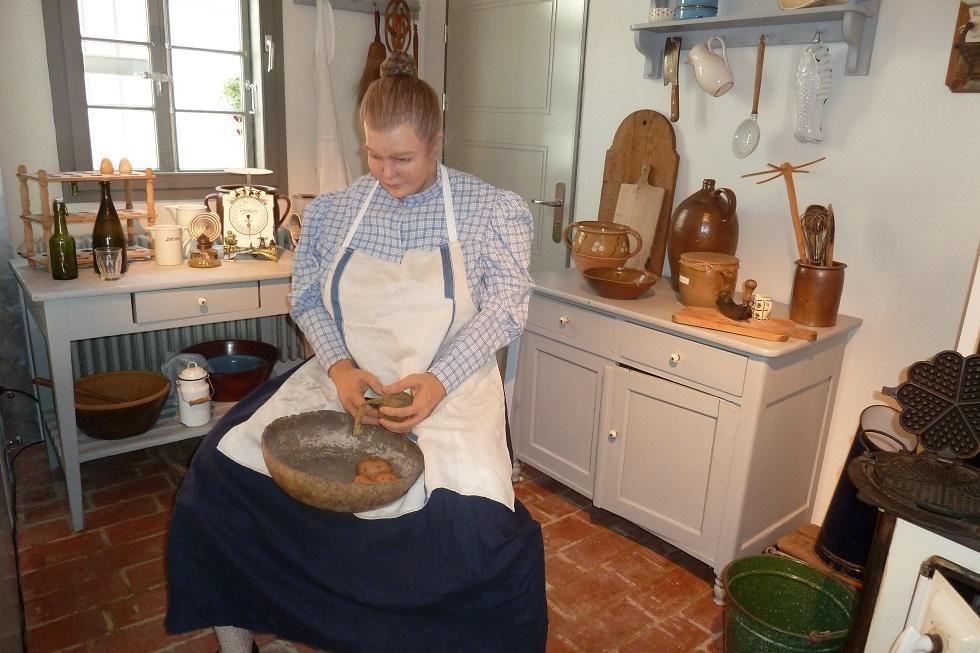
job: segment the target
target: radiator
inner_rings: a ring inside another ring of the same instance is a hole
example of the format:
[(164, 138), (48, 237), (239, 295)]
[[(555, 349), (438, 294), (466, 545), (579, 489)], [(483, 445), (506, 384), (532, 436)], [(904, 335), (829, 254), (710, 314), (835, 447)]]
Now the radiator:
[(162, 364), (175, 354), (192, 345), (214, 340), (237, 339), (257, 340), (274, 345), (279, 348), (280, 362), (303, 360), (306, 356), (301, 332), (286, 315), (276, 316), (169, 329), (76, 341), (72, 343), (72, 353), (73, 375), (76, 380), (86, 375), (113, 370), (139, 369), (159, 371)]

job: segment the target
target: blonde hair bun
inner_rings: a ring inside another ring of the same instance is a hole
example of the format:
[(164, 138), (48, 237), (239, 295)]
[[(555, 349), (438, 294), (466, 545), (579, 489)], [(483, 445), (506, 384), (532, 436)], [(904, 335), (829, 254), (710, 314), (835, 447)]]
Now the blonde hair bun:
[(416, 77), (416, 68), (411, 56), (404, 52), (399, 51), (395, 51), (390, 53), (380, 67), (381, 77)]

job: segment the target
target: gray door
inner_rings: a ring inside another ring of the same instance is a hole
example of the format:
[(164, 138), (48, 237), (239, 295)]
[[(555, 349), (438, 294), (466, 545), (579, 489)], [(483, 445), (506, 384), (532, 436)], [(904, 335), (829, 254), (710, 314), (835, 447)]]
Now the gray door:
[(476, 175), (496, 186), (515, 191), (530, 203), (536, 227), (531, 260), (531, 270), (559, 269), (567, 266), (567, 251), (561, 240), (562, 228), (569, 223), (573, 196), (587, 0), (447, 0), (445, 148), (444, 159), (447, 165)]

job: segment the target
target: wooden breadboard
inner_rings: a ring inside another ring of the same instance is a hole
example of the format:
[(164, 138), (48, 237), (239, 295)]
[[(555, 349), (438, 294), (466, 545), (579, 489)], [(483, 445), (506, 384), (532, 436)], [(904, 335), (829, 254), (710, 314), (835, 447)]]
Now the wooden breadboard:
[(626, 266), (643, 270), (650, 255), (650, 246), (653, 242), (665, 193), (664, 189), (650, 184), (648, 180), (651, 172), (651, 165), (644, 164), (636, 183), (625, 183), (621, 185), (614, 216), (614, 221), (631, 227), (639, 233), (644, 245), (639, 252), (626, 262)]
[(648, 179), (652, 186), (663, 188), (664, 194), (654, 235), (651, 242), (643, 244), (650, 254), (646, 269), (658, 275), (663, 274), (663, 269), (679, 161), (674, 130), (668, 119), (656, 111), (643, 109), (633, 112), (621, 122), (606, 153), (597, 219), (603, 221), (613, 221), (622, 184), (635, 182), (639, 177), (643, 166), (649, 164), (652, 170), (652, 179)]
[(778, 342), (784, 342), (791, 338), (812, 341), (817, 339), (817, 332), (797, 326), (795, 322), (787, 319), (775, 318), (764, 320), (750, 319), (746, 321), (733, 320), (721, 314), (717, 309), (700, 307), (686, 307), (673, 313), (672, 320), (677, 323), (700, 327)]

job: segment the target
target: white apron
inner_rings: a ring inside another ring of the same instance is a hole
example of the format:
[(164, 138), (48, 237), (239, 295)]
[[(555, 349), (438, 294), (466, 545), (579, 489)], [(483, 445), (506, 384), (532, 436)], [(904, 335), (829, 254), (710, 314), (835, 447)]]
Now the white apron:
[[(379, 185), (377, 180), (355, 218), (322, 284), (322, 298), (358, 367), (374, 374), (385, 386), (413, 373), (423, 373), (477, 311), (468, 289), (462, 253), (458, 238), (447, 169), (439, 165), (449, 241), (440, 250), (408, 250), (400, 263), (387, 261), (350, 248), (351, 241)], [(420, 509), (435, 488), (447, 488), (462, 495), (487, 497), (514, 509), (510, 459), (506, 446), (503, 387), (495, 358), (491, 359), (444, 398), (431, 415), (413, 430), (425, 459), (424, 473), (401, 499), (372, 511), (357, 514), (364, 518), (390, 518)], [(245, 422), (231, 429), (222, 439), (217, 448), (234, 461), (268, 476), (261, 450), (261, 435), (266, 425), (278, 417), (316, 410), (344, 411), (332, 381), (315, 358), (304, 364)]]

